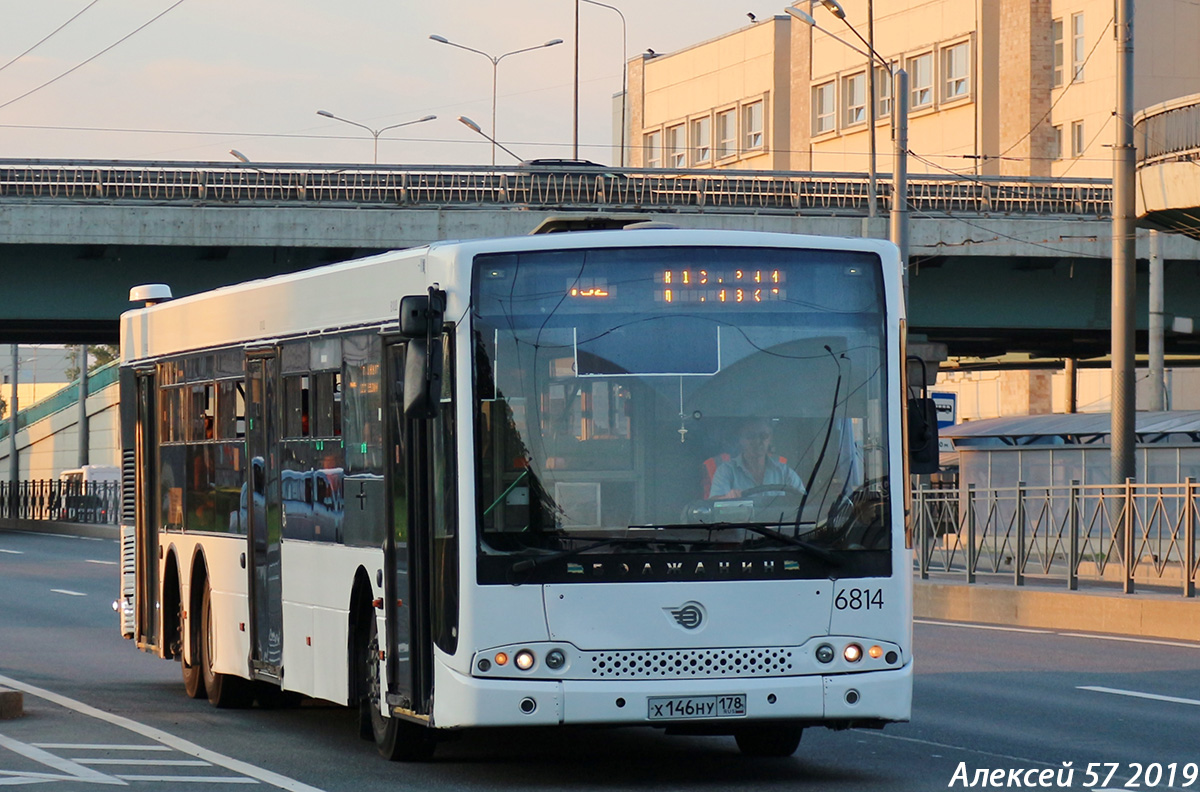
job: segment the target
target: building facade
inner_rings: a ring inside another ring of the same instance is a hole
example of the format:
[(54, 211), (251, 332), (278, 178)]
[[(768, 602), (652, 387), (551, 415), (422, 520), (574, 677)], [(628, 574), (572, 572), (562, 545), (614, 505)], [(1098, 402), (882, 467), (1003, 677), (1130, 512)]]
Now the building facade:
[[(818, 3), (802, 0), (794, 5), (816, 19), (816, 28), (783, 13), (672, 54), (639, 56), (628, 63), (630, 165), (637, 167), (844, 171), (865, 173), (869, 168), (872, 108), (875, 112), (876, 169), (883, 174), (892, 171), (892, 72), (872, 60), (846, 23), (873, 42), (878, 55), (909, 74), (909, 168), (910, 172), (1108, 178), (1112, 172), (1116, 63), (1112, 0), (892, 0), (873, 2), (873, 25), (868, 10), (871, 0), (841, 0), (845, 23)], [(1193, 0), (1157, 0), (1136, 6), (1134, 103), (1137, 109), (1200, 90), (1200, 50), (1193, 41), (1200, 24), (1200, 5)]]

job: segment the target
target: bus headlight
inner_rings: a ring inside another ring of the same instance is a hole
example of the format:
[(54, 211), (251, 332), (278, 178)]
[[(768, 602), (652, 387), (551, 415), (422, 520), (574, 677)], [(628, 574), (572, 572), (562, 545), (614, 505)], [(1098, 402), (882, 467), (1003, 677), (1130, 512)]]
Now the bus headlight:
[(843, 656), (846, 661), (850, 663), (856, 663), (862, 659), (863, 653), (862, 647), (854, 642), (846, 646), (843, 652)]
[(535, 656), (529, 649), (521, 649), (516, 654), (514, 658), (514, 663), (519, 670), (526, 671), (530, 670), (535, 665)]
[(548, 668), (555, 670), (562, 668), (565, 665), (566, 659), (565, 653), (560, 649), (555, 648), (549, 651), (545, 657), (545, 663)]
[(815, 658), (821, 663), (825, 664), (830, 663), (834, 659), (835, 653), (833, 646), (824, 642), (818, 646), (815, 651)]

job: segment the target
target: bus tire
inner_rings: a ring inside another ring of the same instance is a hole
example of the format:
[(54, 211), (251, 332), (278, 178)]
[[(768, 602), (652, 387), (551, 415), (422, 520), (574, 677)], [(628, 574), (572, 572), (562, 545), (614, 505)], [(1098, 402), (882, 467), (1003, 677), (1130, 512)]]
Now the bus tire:
[(797, 749), (801, 740), (803, 728), (784, 724), (772, 724), (745, 728), (735, 734), (737, 746), (743, 755), (754, 757), (763, 757), (784, 758), (792, 756)]
[[(206, 698), (206, 690), (202, 671), (199, 662), (189, 662), (181, 641), (178, 655), (182, 670), (182, 676), (186, 694), (193, 699)], [(180, 596), (179, 616), (180, 634), (187, 630), (191, 639), (190, 644), (193, 661), (197, 660), (200, 649), (200, 643), (197, 631), (192, 627), (194, 620), (184, 618), (185, 610)]]
[(379, 645), (375, 616), (372, 612), (367, 620), (365, 651), (360, 655), (364, 661), (362, 669), (364, 695), (360, 702), (360, 722), (369, 722), (371, 735), (381, 756), (390, 761), (425, 761), (431, 758), (436, 748), (436, 742), (429, 727), (396, 718), (384, 716), (380, 710)]
[(253, 694), (249, 681), (236, 676), (215, 672), (212, 668), (214, 636), (213, 622), (211, 610), (211, 588), (206, 580), (204, 586), (201, 610), (201, 666), (204, 685), (209, 703), (218, 708), (244, 708), (250, 705), (253, 699)]

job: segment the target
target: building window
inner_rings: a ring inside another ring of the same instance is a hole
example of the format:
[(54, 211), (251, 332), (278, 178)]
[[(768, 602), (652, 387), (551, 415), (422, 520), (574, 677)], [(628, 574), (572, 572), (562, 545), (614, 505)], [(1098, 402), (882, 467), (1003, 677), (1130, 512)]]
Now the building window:
[(910, 107), (914, 110), (933, 106), (933, 84), (932, 53), (927, 53), (908, 59), (907, 64), (907, 70), (910, 76)]
[(943, 98), (947, 101), (967, 96), (970, 91), (970, 47), (968, 41), (942, 49)]
[(844, 106), (844, 117), (843, 122), (844, 126), (852, 126), (866, 123), (866, 77), (865, 72), (844, 77), (842, 81), (842, 91)]
[(1061, 160), (1063, 155), (1063, 129), (1062, 125), (1057, 125), (1052, 127), (1051, 151), (1051, 158), (1054, 160)]
[(817, 135), (833, 131), (835, 127), (835, 87), (833, 81), (813, 87), (813, 134)]
[(730, 109), (716, 113), (717, 158), (721, 159), (737, 155), (737, 148), (736, 109)]
[(1071, 123), (1071, 156), (1075, 158), (1079, 157), (1083, 155), (1085, 146), (1084, 133), (1084, 121), (1076, 121)]
[(890, 69), (877, 67), (875, 78), (876, 108), (876, 119), (888, 118), (892, 112), (892, 86), (893, 74)]
[(1063, 78), (1064, 56), (1063, 23), (1062, 19), (1057, 19), (1052, 21), (1053, 74), (1053, 80), (1052, 87), (1057, 88), (1063, 86)]
[(687, 155), (684, 126), (680, 124), (666, 129), (668, 167), (678, 168), (687, 167)]
[(711, 160), (712, 154), (711, 121), (710, 117), (703, 117), (692, 121), (692, 136), (693, 164), (708, 164)]
[(762, 100), (742, 106), (743, 134), (743, 150), (762, 149), (764, 145), (763, 129), (764, 125), (764, 108)]
[(644, 135), (644, 144), (645, 166), (649, 168), (662, 168), (662, 133), (657, 131)]
[(1071, 16), (1072, 32), (1072, 62), (1073, 82), (1084, 81), (1084, 63), (1086, 59), (1084, 29), (1084, 13), (1078, 13)]

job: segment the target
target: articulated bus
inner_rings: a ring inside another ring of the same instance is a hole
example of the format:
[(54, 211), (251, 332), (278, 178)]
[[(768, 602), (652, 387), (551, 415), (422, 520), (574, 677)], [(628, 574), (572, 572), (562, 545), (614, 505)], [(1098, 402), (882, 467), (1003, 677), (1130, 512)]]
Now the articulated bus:
[(141, 649), (180, 662), (186, 692), (220, 707), (269, 706), (305, 695), (358, 709), (360, 731), (388, 759), (427, 759), (442, 736), (471, 726), (641, 725), (683, 734), (730, 735), (749, 756), (790, 756), (808, 726), (875, 728), (910, 718), (912, 681), (911, 549), (906, 545), (906, 390), (903, 304), (898, 250), (887, 242), (744, 232), (637, 229), (432, 244), (145, 305), (122, 315), (123, 567), (122, 630)]

